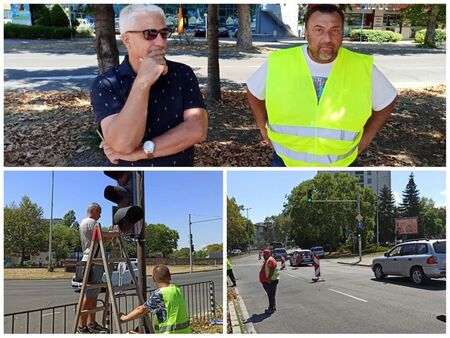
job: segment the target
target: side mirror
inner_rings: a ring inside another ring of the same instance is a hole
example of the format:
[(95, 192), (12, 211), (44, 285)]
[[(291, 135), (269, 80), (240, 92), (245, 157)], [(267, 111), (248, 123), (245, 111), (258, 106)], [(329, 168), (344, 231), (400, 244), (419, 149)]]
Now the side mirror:
[(385, 252), (384, 255), (386, 257), (390, 256), (389, 255), (388, 252)]

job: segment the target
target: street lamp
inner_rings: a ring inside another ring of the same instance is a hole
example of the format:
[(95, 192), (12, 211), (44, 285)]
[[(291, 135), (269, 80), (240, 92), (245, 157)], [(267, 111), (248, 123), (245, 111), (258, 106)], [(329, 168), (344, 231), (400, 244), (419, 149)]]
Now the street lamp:
[[(248, 252), (250, 255), (250, 241), (249, 224), (247, 221), (247, 238)], [(243, 208), (243, 210), (246, 210), (247, 218), (248, 221), (249, 219), (248, 210), (250, 210), (253, 208)]]
[(54, 188), (54, 171), (52, 171), (51, 182), (51, 213), (50, 217), (49, 236), (49, 256), (48, 271), (51, 272), (53, 271), (52, 260), (52, 235), (53, 215), (53, 208)]
[(191, 225), (194, 223), (199, 223), (213, 221), (217, 220), (221, 220), (223, 218), (216, 218), (208, 219), (197, 221), (192, 221), (191, 216), (191, 214), (189, 214), (189, 250), (190, 256), (189, 254), (190, 260), (190, 273), (194, 272), (193, 271), (193, 239), (191, 231)]

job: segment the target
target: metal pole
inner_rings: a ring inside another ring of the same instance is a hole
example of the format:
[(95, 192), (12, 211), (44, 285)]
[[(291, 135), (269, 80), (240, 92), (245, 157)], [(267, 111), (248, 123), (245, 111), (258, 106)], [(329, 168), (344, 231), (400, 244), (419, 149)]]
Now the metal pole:
[[(358, 237), (358, 241), (359, 255), (359, 261), (363, 260), (362, 259), (361, 240), (361, 227), (360, 230)], [(360, 214), (360, 195), (358, 191), (357, 200), (357, 210), (359, 216)]]
[(189, 247), (190, 269), (190, 273), (194, 272), (193, 271), (192, 251), (192, 247), (193, 241), (192, 241), (191, 224), (192, 224), (191, 219), (191, 214), (189, 214)]
[(48, 271), (53, 271), (52, 262), (52, 254), (51, 256), (52, 248), (52, 235), (53, 215), (53, 210), (54, 190), (54, 171), (52, 171), (51, 188), (51, 215), (50, 219), (49, 238), (49, 256)]
[(379, 180), (378, 171), (376, 171), (377, 175), (377, 191), (376, 208), (376, 229), (377, 247), (379, 244), (379, 218), (378, 209), (379, 185)]
[[(145, 301), (147, 298), (146, 292), (147, 288), (146, 265), (145, 244), (145, 210), (144, 187), (144, 171), (136, 171), (132, 173), (133, 186), (133, 205), (139, 206), (143, 210), (144, 214), (143, 219), (136, 224), (140, 228), (140, 232), (136, 242), (137, 248), (137, 257), (139, 274), (138, 277), (138, 281), (141, 295)], [(139, 328), (145, 328), (145, 331), (148, 333), (145, 323), (144, 316), (139, 321)]]

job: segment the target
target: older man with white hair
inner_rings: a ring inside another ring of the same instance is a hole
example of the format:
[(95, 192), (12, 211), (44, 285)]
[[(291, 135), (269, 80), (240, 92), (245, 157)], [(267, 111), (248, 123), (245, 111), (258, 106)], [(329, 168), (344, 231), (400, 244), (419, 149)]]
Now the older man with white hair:
[(207, 126), (207, 115), (204, 102), (199, 89), (197, 78), (189, 66), (179, 63), (170, 61), (165, 58), (168, 45), (167, 40), (172, 33), (166, 25), (164, 11), (155, 5), (134, 4), (125, 7), (121, 10), (119, 21), (121, 37), (128, 53), (122, 63), (97, 77), (91, 87), (91, 101), (95, 115), (103, 136), (101, 147), (111, 163), (126, 166), (194, 166), (194, 144), (202, 141), (206, 138)]

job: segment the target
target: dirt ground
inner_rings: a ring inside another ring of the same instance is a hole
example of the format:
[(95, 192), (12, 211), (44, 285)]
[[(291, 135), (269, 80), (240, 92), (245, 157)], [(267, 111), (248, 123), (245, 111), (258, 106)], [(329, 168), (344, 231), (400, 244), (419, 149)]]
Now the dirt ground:
[[(87, 92), (75, 92), (71, 93), (52, 91), (41, 93), (34, 92), (16, 93), (5, 93), (4, 142), (5, 166), (107, 166), (107, 161), (98, 147), (100, 141), (95, 132), (95, 124)], [(396, 107), (391, 117), (375, 138), (367, 151), (359, 157), (352, 166), (418, 166), (445, 167), (446, 127), (446, 87), (442, 85), (428, 88), (400, 90)], [(261, 141), (258, 130), (247, 104), (243, 90), (222, 90), (222, 100), (217, 104), (208, 106), (209, 122), (207, 141), (195, 146), (196, 150), (196, 166), (231, 167), (264, 167), (270, 165), (271, 149)]]

